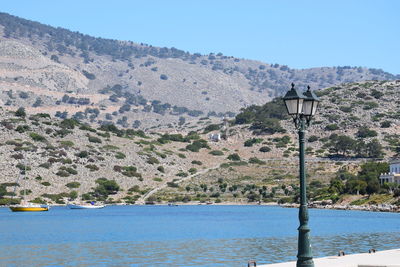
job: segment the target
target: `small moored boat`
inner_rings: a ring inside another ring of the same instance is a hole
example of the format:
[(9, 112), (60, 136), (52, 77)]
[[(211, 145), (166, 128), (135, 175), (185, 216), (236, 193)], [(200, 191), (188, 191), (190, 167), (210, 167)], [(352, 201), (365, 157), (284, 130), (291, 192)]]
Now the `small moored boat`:
[(24, 164), (25, 168), (23, 172), (21, 172), (21, 175), (17, 180), (14, 187), (14, 195), (16, 195), (16, 187), (19, 186), (18, 183), (21, 178), (22, 182), (22, 183), (24, 187), (22, 191), (22, 199), (21, 204), (11, 205), (9, 208), (14, 212), (29, 212), (48, 211), (49, 209), (49, 205), (45, 204), (41, 204), (28, 202), (25, 198), (27, 193), (26, 186), (25, 187), (27, 178), (23, 179), (22, 174), (26, 176), (26, 168), (27, 164), (26, 163)]
[(41, 211), (48, 211), (50, 206), (43, 204), (28, 203), (30, 202), (22, 204), (10, 206), (10, 209), (14, 212), (25, 212), (30, 211), (34, 212)]
[(89, 203), (91, 204), (68, 204), (67, 207), (71, 209), (98, 209), (103, 208), (106, 206), (104, 205), (96, 205), (93, 203)]

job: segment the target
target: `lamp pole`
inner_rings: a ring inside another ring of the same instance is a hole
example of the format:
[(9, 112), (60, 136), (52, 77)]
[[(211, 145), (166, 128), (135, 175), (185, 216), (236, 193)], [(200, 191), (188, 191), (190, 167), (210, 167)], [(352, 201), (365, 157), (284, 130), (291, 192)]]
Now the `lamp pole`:
[(300, 115), (299, 122), (299, 128), (298, 132), (299, 140), (299, 153), (300, 173), (299, 171), (300, 179), (300, 198), (299, 217), (300, 225), (298, 229), (298, 242), (297, 267), (313, 267), (314, 265), (312, 258), (312, 252), (309, 233), (310, 231), (308, 224), (309, 217), (307, 204), (306, 185), (305, 162), (305, 139), (306, 121), (303, 115)]
[(298, 242), (297, 267), (314, 267), (312, 252), (310, 241), (310, 234), (309, 236), (310, 229), (308, 225), (309, 216), (308, 213), (306, 188), (305, 159), (305, 132), (307, 127), (310, 126), (311, 120), (316, 112), (319, 100), (317, 96), (311, 91), (309, 85), (307, 90), (304, 94), (294, 88), (294, 84), (292, 82), (292, 88), (288, 91), (283, 99), (284, 101), (289, 115), (291, 115), (294, 121), (296, 129), (298, 130), (299, 144), (299, 164), (300, 192), (300, 196), (299, 219), (300, 225), (298, 229)]

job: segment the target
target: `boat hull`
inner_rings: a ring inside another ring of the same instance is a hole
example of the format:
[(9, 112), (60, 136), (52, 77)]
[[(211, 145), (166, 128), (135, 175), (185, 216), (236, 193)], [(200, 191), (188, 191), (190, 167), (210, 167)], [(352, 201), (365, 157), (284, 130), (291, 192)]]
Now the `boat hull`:
[(20, 206), (16, 206), (14, 207), (10, 207), (11, 211), (16, 212), (33, 212), (48, 211), (49, 208), (47, 207), (26, 207)]

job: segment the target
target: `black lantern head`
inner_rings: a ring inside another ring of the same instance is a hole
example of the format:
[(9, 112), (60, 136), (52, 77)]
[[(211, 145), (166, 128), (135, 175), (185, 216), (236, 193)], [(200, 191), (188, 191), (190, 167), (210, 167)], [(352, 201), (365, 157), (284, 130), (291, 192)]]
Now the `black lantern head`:
[(306, 115), (307, 120), (311, 120), (311, 118), (315, 115), (317, 110), (318, 104), (320, 101), (320, 100), (315, 94), (315, 93), (310, 90), (310, 86), (308, 86), (307, 89), (308, 89), (304, 94), (305, 98), (303, 104), (303, 110), (302, 112), (305, 117)]
[(288, 114), (292, 116), (292, 117), (296, 117), (298, 116), (302, 113), (303, 107), (303, 101), (304, 101), (306, 97), (300, 92), (296, 89), (293, 87), (295, 86), (292, 82), (291, 86), (292, 84), (291, 90), (289, 90), (283, 98)]

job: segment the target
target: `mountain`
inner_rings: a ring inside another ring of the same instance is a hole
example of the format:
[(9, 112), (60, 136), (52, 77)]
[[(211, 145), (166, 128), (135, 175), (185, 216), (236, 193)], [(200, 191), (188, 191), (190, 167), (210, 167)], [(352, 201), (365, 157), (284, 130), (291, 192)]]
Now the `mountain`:
[(253, 60), (241, 59), (219, 53), (206, 55), (186, 52), (175, 48), (162, 48), (144, 44), (93, 37), (61, 28), (56, 28), (0, 12), (0, 100), (6, 109), (15, 110), (19, 107), (25, 107), (29, 113), (47, 113), (56, 115), (61, 118), (71, 117), (91, 123), (101, 124), (113, 122), (125, 128), (136, 128), (147, 129), (155, 127), (174, 128), (200, 117), (233, 117), (241, 108), (256, 104), (260, 105), (284, 93), (292, 82), (301, 88), (309, 84), (314, 89), (324, 88), (347, 82), (370, 80), (392, 80), (400, 78), (382, 70), (359, 67), (326, 67), (306, 69), (292, 69), (285, 65), (269, 64)]

